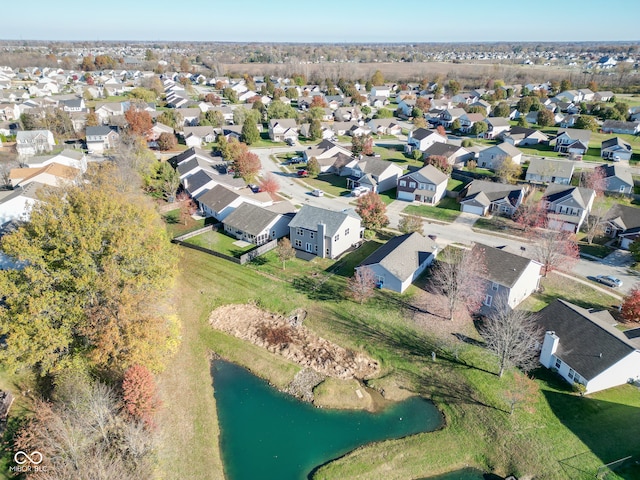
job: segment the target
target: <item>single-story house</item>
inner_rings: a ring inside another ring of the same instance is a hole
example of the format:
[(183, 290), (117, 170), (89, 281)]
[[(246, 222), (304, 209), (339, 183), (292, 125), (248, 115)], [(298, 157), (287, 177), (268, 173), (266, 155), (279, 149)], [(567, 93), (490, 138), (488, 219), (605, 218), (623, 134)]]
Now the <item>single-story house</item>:
[(631, 145), (629, 143), (618, 137), (605, 140), (601, 144), (601, 157), (607, 159), (616, 161), (623, 160), (630, 160), (633, 153)]
[(352, 167), (344, 167), (343, 172), (348, 172), (347, 183), (347, 188), (353, 188), (361, 186), (366, 186), (371, 191), (378, 193), (393, 189), (397, 186), (397, 180), (403, 174), (403, 169), (396, 164), (387, 160), (383, 160), (378, 158), (365, 156)]
[(526, 187), (519, 185), (512, 185), (480, 180), (474, 180), (466, 186), (462, 193), (462, 199), (460, 203), (462, 212), (470, 213), (483, 216), (493, 212), (511, 216), (521, 203), (524, 198)]
[(624, 121), (610, 120), (605, 120), (601, 128), (603, 133), (607, 133), (626, 134), (635, 135), (640, 132), (640, 122), (636, 121), (628, 122)]
[(633, 193), (634, 187), (634, 181), (629, 170), (618, 165), (602, 165), (595, 168), (602, 172), (604, 178), (605, 186), (604, 191), (615, 193), (629, 194)]
[(80, 177), (83, 172), (79, 169), (53, 162), (39, 168), (14, 168), (9, 173), (9, 179), (13, 188), (20, 186), (24, 187), (30, 183), (35, 182), (46, 185), (56, 187), (75, 183)]
[(541, 276), (541, 264), (524, 256), (510, 252), (505, 248), (498, 248), (480, 244), (475, 244), (473, 248), (484, 261), (485, 270), (482, 276), (487, 281), (485, 297), (483, 303), (487, 307), (491, 307), (499, 297), (504, 298), (510, 307), (514, 308), (538, 289)]
[(226, 217), (223, 222), (225, 232), (239, 239), (259, 246), (272, 240), (281, 238), (289, 234), (289, 224), (291, 217), (262, 207), (245, 202), (241, 204)]
[(417, 232), (407, 234), (394, 237), (371, 254), (356, 267), (356, 271), (361, 268), (370, 268), (375, 275), (377, 288), (385, 288), (402, 294), (423, 272), (433, 262), (438, 251), (437, 243)]
[(289, 227), (291, 243), (295, 249), (324, 258), (336, 258), (354, 245), (360, 242), (364, 233), (364, 229), (361, 225), (361, 217), (353, 210), (335, 211), (308, 205), (304, 205), (290, 222)]
[(569, 160), (536, 157), (532, 157), (526, 173), (526, 180), (530, 182), (555, 183), (558, 184), (569, 185), (574, 171), (574, 163)]
[(420, 169), (406, 174), (398, 178), (397, 191), (397, 199), (401, 200), (414, 201), (435, 205), (440, 201), (445, 194), (449, 177), (443, 172), (431, 165), (428, 165)]
[(469, 160), (473, 158), (473, 154), (463, 147), (455, 145), (442, 143), (434, 143), (424, 151), (423, 158), (426, 159), (432, 156), (441, 156), (445, 157), (450, 165), (464, 165)]
[(313, 147), (310, 147), (303, 151), (304, 160), (308, 162), (310, 159), (315, 157), (317, 160), (334, 157), (339, 153), (341, 153), (347, 156), (351, 156), (351, 152), (350, 150), (335, 143), (329, 140), (322, 140), (319, 144)]
[(516, 126), (512, 126), (510, 131), (503, 133), (500, 137), (506, 142), (516, 146), (536, 145), (537, 144), (549, 142), (549, 137), (541, 131), (534, 129)]
[(548, 223), (549, 228), (577, 233), (591, 209), (595, 196), (595, 190), (587, 188), (550, 184), (545, 191), (541, 200), (544, 204), (547, 211)]
[(38, 191), (46, 185), (38, 182), (31, 182), (22, 187), (18, 187), (12, 190), (4, 190), (0, 191), (0, 226), (13, 221), (25, 221), (29, 220), (31, 209), (39, 200), (38, 195)]
[(569, 383), (576, 383), (584, 385), (587, 394), (640, 380), (640, 328), (623, 332), (615, 328), (616, 322), (607, 310), (598, 311), (583, 308), (560, 299), (558, 299), (537, 313), (536, 320), (545, 333), (540, 356), (540, 363), (546, 367), (555, 371)]
[(618, 237), (621, 248), (628, 249), (633, 242), (640, 237), (640, 208), (615, 203), (610, 209), (604, 217), (605, 225), (605, 233), (614, 238)]

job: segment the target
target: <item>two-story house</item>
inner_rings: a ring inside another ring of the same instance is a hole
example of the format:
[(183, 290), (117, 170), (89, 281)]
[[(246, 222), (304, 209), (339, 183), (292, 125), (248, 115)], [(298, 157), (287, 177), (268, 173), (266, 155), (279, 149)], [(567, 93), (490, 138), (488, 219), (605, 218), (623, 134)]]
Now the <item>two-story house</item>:
[(101, 154), (110, 149), (115, 148), (119, 138), (116, 127), (104, 126), (86, 127), (86, 141), (87, 149), (90, 154)]
[(402, 176), (403, 170), (398, 165), (392, 162), (373, 157), (365, 157), (352, 166), (347, 166), (342, 170), (341, 175), (348, 172), (347, 183), (347, 188), (366, 187), (371, 191), (378, 193), (390, 190), (396, 187), (398, 177)]
[(511, 125), (509, 119), (505, 117), (489, 117), (483, 120), (487, 125), (487, 130), (484, 134), (485, 139), (491, 139), (496, 138), (505, 132), (509, 131), (511, 129)]
[(566, 128), (560, 128), (556, 138), (549, 143), (554, 143), (554, 151), (564, 153), (576, 155), (583, 155), (587, 152), (591, 135), (591, 131), (587, 130)]
[(54, 137), (52, 132), (48, 130), (38, 130), (22, 131), (23, 130), (17, 132), (16, 137), (16, 149), (19, 156), (27, 156), (39, 154), (51, 151), (55, 145)]
[(268, 126), (269, 138), (273, 141), (285, 141), (288, 139), (298, 140), (299, 129), (295, 119), (271, 119)]
[(441, 171), (430, 164), (420, 169), (406, 174), (399, 177), (397, 185), (397, 197), (399, 200), (416, 201), (432, 205), (436, 205), (446, 193), (447, 182), (449, 177)]
[(478, 158), (478, 166), (490, 169), (495, 169), (499, 168), (503, 161), (507, 158), (511, 158), (514, 164), (520, 164), (522, 160), (522, 152), (510, 143), (504, 142), (503, 143), (489, 147), (480, 151)]
[(459, 118), (460, 124), (460, 131), (464, 133), (470, 133), (474, 124), (478, 122), (482, 122), (486, 117), (481, 113), (465, 113)]
[(617, 238), (619, 242), (620, 248), (628, 249), (632, 243), (640, 237), (640, 208), (615, 203), (609, 210), (604, 217), (605, 225), (605, 233), (613, 238)]
[(447, 143), (447, 138), (436, 131), (423, 128), (419, 128), (414, 131), (408, 133), (407, 146), (404, 150), (408, 153), (410, 153), (415, 149), (425, 152), (424, 151), (435, 143)]
[(461, 117), (466, 114), (465, 110), (461, 108), (448, 108), (439, 114), (438, 120), (440, 124), (446, 128), (450, 128), (455, 120), (457, 120)]
[(545, 183), (553, 183), (565, 185), (569, 185), (574, 171), (574, 162), (568, 160), (540, 157), (532, 157), (526, 173), (526, 179), (528, 182)]
[(550, 184), (545, 191), (541, 201), (543, 202), (548, 213), (547, 215), (549, 228), (577, 233), (591, 209), (595, 196), (595, 191), (589, 188), (577, 187), (554, 184)]
[(292, 246), (297, 250), (318, 256), (322, 258), (336, 258), (354, 245), (359, 243), (363, 237), (364, 229), (361, 225), (361, 218), (354, 210), (334, 211), (308, 205), (304, 205), (289, 224), (290, 237)]

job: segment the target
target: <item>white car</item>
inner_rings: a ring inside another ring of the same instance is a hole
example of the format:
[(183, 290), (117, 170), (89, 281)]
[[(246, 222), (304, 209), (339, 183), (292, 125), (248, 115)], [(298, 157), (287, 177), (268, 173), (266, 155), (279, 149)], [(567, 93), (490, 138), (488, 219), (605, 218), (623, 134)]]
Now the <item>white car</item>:
[(324, 191), (319, 189), (314, 189), (316, 190), (311, 191), (311, 194), (317, 197), (321, 197), (324, 196)]
[(368, 188), (360, 186), (353, 189), (351, 193), (352, 195), (353, 196), (358, 197), (369, 192), (370, 191)]

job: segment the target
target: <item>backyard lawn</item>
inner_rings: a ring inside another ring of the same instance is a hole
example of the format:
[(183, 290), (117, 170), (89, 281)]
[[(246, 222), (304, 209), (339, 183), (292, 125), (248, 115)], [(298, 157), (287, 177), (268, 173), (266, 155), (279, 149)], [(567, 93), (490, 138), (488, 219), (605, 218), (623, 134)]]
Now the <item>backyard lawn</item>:
[(185, 234), (196, 230), (205, 226), (205, 219), (194, 220), (191, 216), (182, 216), (179, 208), (168, 212), (163, 215), (167, 230), (171, 238)]
[(185, 242), (191, 244), (206, 248), (233, 257), (238, 257), (244, 253), (256, 247), (254, 244), (249, 244), (245, 246), (240, 246), (236, 245), (239, 241), (235, 238), (228, 235), (222, 232), (211, 230), (185, 240)]
[(313, 188), (322, 190), (327, 194), (335, 196), (348, 196), (352, 192), (347, 187), (347, 177), (342, 177), (338, 175), (329, 173), (322, 173), (315, 178), (309, 177), (304, 179), (304, 182), (312, 186)]
[(453, 222), (460, 214), (460, 209), (459, 205), (455, 199), (448, 197), (444, 197), (437, 206), (423, 205), (410, 205), (405, 208), (403, 212), (410, 215), (416, 215), (441, 221), (448, 222)]

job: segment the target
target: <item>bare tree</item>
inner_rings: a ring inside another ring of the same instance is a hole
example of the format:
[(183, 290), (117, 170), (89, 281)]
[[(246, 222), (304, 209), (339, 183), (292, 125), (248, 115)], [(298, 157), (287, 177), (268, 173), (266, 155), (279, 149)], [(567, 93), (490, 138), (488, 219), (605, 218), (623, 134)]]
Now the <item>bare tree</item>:
[(539, 390), (536, 382), (525, 374), (515, 372), (513, 382), (510, 382), (506, 390), (502, 391), (502, 396), (509, 406), (510, 410), (510, 415), (514, 414), (515, 408), (519, 405), (523, 405), (527, 411), (533, 414), (535, 410), (532, 405)]
[(579, 252), (574, 234), (565, 231), (547, 230), (539, 230), (533, 234), (532, 243), (533, 245), (532, 250), (534, 259), (543, 265), (543, 276), (552, 271), (566, 269), (575, 263), (579, 258)]
[(597, 197), (589, 213), (585, 219), (583, 225), (583, 230), (586, 234), (586, 238), (589, 244), (592, 244), (594, 238), (602, 233), (603, 233), (605, 224), (604, 219), (608, 211), (607, 206), (601, 197)]
[(412, 215), (403, 215), (400, 220), (398, 226), (399, 230), (403, 233), (409, 233), (418, 232), (422, 233), (424, 227), (422, 218), (418, 216)]
[(448, 247), (442, 253), (432, 270), (431, 279), (431, 288), (434, 293), (441, 295), (446, 299), (449, 318), (451, 321), (456, 313), (462, 306), (471, 312), (476, 311), (481, 306), (485, 293), (485, 281), (483, 277), (486, 269), (483, 256), (479, 249), (463, 249)]
[(295, 249), (291, 246), (291, 242), (288, 238), (284, 237), (278, 242), (278, 246), (276, 248), (276, 254), (280, 260), (283, 264), (283, 270), (287, 269), (286, 268), (286, 261), (290, 260), (290, 259), (294, 258), (295, 254)]
[(581, 176), (580, 181), (581, 186), (594, 190), (597, 197), (601, 196), (606, 188), (606, 175), (605, 171), (603, 167), (596, 167), (587, 172), (582, 172)]
[(350, 297), (362, 304), (373, 296), (376, 283), (376, 278), (374, 272), (368, 267), (361, 267), (356, 270), (354, 274), (349, 280), (347, 286), (348, 292)]
[(505, 369), (515, 366), (520, 368), (526, 372), (535, 367), (537, 363), (539, 345), (542, 337), (542, 331), (537, 324), (533, 315), (526, 311), (511, 309), (505, 296), (500, 294), (494, 302), (491, 310), (485, 320), (480, 332), (486, 342), (487, 348), (497, 356), (499, 361), (499, 371), (498, 376), (502, 377)]

